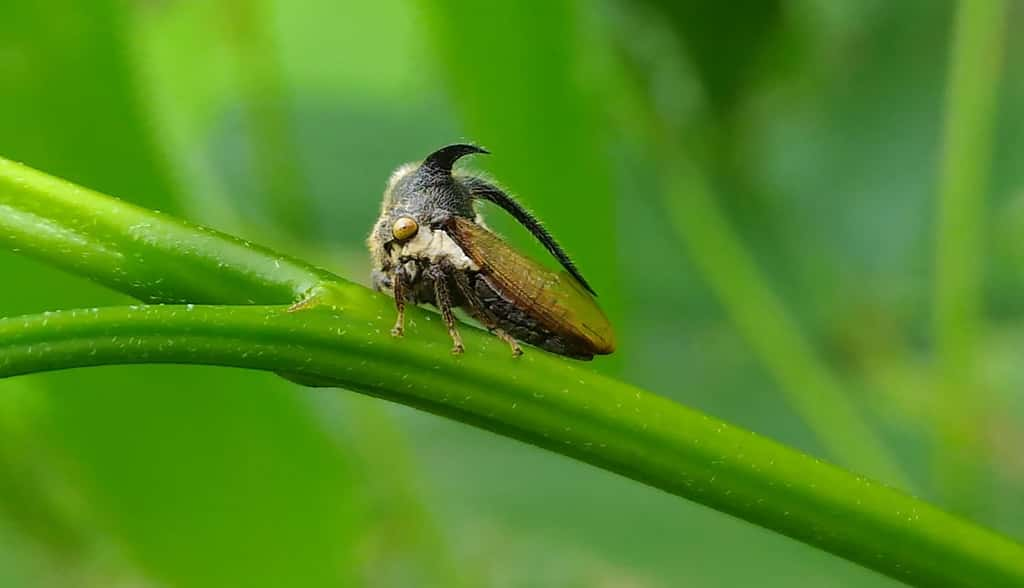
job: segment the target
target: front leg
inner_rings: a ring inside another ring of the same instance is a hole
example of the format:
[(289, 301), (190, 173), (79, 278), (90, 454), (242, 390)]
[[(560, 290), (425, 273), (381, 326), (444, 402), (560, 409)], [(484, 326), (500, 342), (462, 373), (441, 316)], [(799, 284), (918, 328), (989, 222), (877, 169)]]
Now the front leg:
[(435, 297), (435, 303), (440, 311), (453, 343), (452, 354), (461, 354), (465, 351), (461, 336), (457, 328), (452, 308), (450, 293), (448, 287), (448, 273), (445, 267), (439, 264), (429, 266), (428, 275), (434, 283)]
[(394, 326), (391, 331), (392, 336), (399, 337), (404, 335), (405, 306), (408, 295), (408, 283), (403, 266), (399, 265), (394, 271), (391, 279), (392, 291), (395, 302), (397, 313), (396, 321)]

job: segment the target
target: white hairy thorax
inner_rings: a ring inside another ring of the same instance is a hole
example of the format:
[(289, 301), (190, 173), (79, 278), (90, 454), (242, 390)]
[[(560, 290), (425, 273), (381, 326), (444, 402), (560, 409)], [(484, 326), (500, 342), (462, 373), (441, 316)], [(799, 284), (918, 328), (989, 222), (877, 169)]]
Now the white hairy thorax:
[[(444, 230), (434, 230), (421, 228), (414, 237), (403, 243), (398, 247), (393, 247), (391, 251), (392, 262), (397, 266), (401, 265), (401, 258), (414, 258), (424, 260), (428, 260), (433, 263), (447, 261), (454, 269), (476, 271), (480, 269), (451, 238)], [(410, 273), (410, 278), (416, 274), (416, 264), (408, 263), (405, 270)]]

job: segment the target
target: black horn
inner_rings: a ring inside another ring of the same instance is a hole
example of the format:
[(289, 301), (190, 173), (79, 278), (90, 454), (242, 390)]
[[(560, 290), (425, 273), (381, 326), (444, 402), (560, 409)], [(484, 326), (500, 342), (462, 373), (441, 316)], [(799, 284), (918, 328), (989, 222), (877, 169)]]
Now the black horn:
[(468, 144), (452, 144), (437, 150), (426, 157), (422, 165), (428, 168), (439, 171), (450, 173), (455, 162), (462, 157), (474, 153), (486, 154), (490, 153), (487, 150), (477, 146)]

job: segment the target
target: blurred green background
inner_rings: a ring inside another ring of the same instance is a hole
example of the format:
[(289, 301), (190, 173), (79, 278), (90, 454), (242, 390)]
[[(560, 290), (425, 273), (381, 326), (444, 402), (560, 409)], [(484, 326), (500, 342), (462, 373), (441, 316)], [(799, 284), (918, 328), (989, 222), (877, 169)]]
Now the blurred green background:
[[(544, 220), (591, 281), (618, 328), (620, 351), (594, 367), (863, 473), (886, 477), (882, 463), (848, 463), (821, 444), (830, 423), (807, 418), (796, 406), (802, 374), (822, 378), (853, 403), (919, 495), (1011, 535), (1024, 538), (1024, 238), (1024, 45), (1024, 9), (1010, 3), (989, 183), (984, 187), (977, 274), (982, 292), (971, 353), (954, 403), (935, 355), (936, 222), (954, 4), (948, 1), (816, 0), (530, 2), (267, 0), (6, 1), (0, 10), (0, 154), (116, 196), (275, 246), (366, 284), (369, 270), (364, 243), (389, 171), (450, 141), (475, 141), (494, 152), (468, 164), (493, 174)], [(269, 375), (222, 369), (165, 366), (90, 369), (0, 381), (0, 586), (598, 586), (890, 586), (895, 582), (784, 538), (613, 475), (467, 426), (340, 391), (303, 389)], [(0, 251), (0, 315), (127, 302), (125, 297), (13, 254)], [(493, 213), (490, 223), (519, 246), (545, 259), (522, 230)], [(704, 192), (698, 208), (666, 182), (682, 169)], [(779, 311), (808, 345), (785, 338), (757, 317)], [(741, 280), (724, 243), (739, 244), (757, 271)], [(782, 307), (762, 306), (765, 291)]]

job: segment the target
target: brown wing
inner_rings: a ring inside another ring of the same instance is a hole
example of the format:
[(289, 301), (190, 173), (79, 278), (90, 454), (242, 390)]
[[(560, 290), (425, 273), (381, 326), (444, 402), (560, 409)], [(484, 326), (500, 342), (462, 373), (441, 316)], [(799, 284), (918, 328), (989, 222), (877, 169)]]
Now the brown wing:
[(455, 217), (447, 227), (453, 239), (490, 279), (501, 294), (552, 332), (576, 339), (590, 347), (595, 354), (608, 354), (615, 350), (614, 332), (607, 318), (584, 287), (564, 270), (556, 272), (542, 266), (519, 253), (491, 231), (465, 218)]

